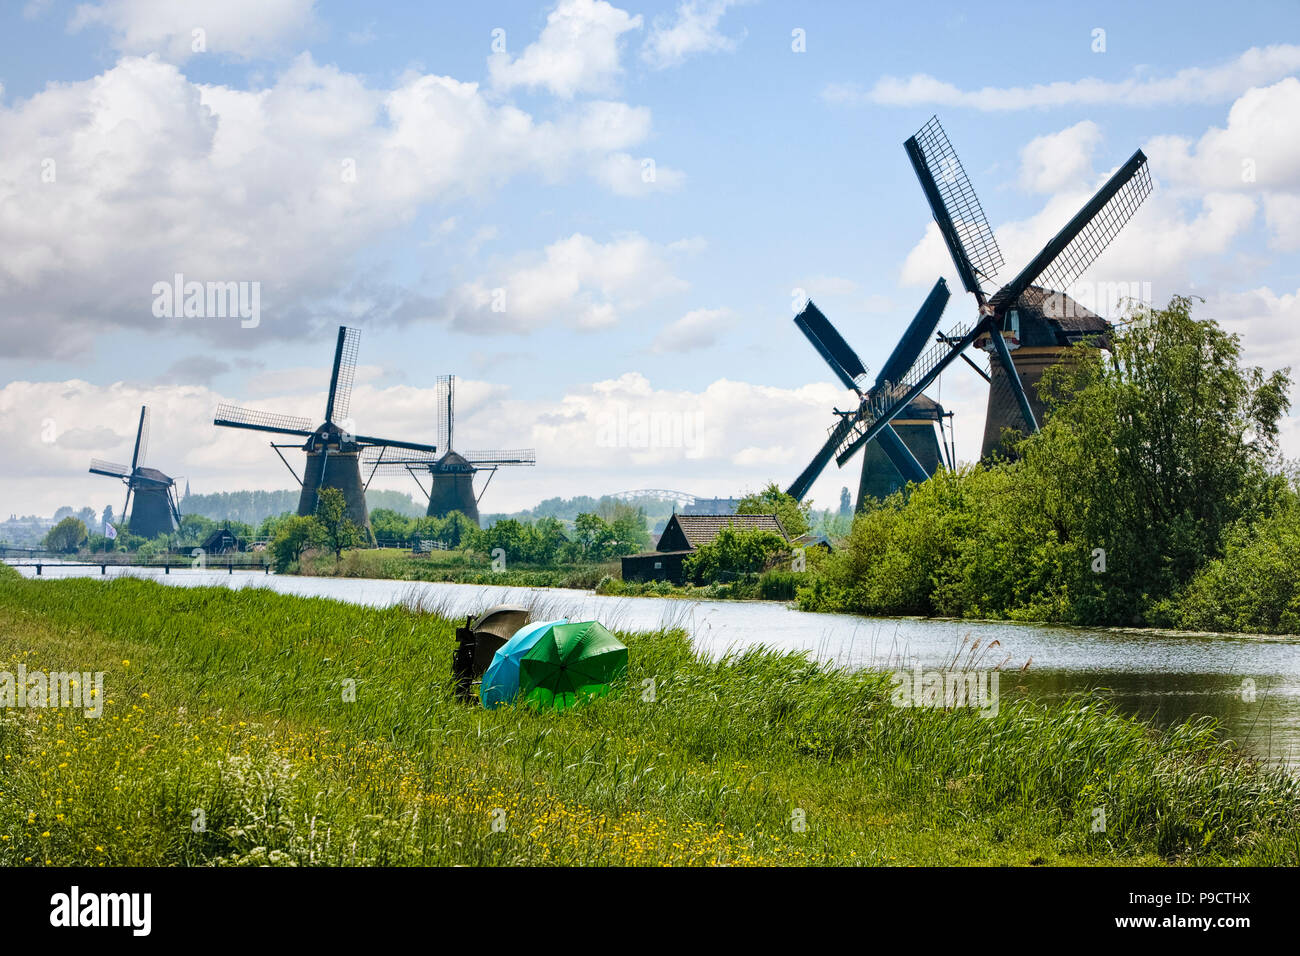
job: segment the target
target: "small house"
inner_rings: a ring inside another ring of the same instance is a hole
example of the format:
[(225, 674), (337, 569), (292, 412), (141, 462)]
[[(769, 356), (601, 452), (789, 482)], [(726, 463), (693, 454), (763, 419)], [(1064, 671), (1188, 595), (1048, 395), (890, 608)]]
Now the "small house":
[(200, 546), (205, 554), (209, 556), (236, 553), (241, 550), (240, 542), (237, 536), (228, 528), (221, 528), (213, 531), (206, 537)]
[(658, 540), (655, 551), (622, 557), (622, 576), (624, 581), (668, 581), (678, 585), (684, 581), (683, 565), (686, 558), (698, 548), (713, 541), (724, 527), (731, 525), (741, 528), (757, 528), (773, 531), (784, 539), (789, 540), (775, 514), (755, 514), (747, 515), (725, 514), (698, 515), (674, 514), (670, 518)]

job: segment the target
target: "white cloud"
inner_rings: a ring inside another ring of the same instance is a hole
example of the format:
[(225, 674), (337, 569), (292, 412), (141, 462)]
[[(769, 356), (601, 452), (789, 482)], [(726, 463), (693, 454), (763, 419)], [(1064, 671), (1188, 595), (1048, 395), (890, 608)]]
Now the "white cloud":
[(734, 324), (736, 316), (729, 308), (691, 310), (662, 330), (655, 340), (653, 348), (660, 352), (689, 352), (714, 345), (722, 334)]
[(727, 36), (719, 30), (720, 20), (730, 6), (735, 5), (735, 0), (684, 0), (679, 5), (672, 20), (657, 17), (641, 51), (641, 58), (656, 70), (680, 65), (689, 56), (703, 53), (730, 52), (736, 49), (739, 39)]
[(589, 175), (617, 195), (633, 197), (647, 196), (653, 193), (672, 191), (681, 187), (685, 180), (685, 174), (679, 170), (655, 163), (651, 157), (637, 158), (625, 153), (611, 153), (593, 162)]
[(1100, 127), (1088, 119), (1056, 133), (1038, 137), (1030, 141), (1021, 151), (1020, 184), (1031, 192), (1053, 192), (1068, 186), (1077, 186), (1081, 180), (1091, 178), (1093, 152), (1102, 139)]
[(1265, 218), (1271, 234), (1272, 245), (1282, 251), (1293, 251), (1300, 250), (1300, 194), (1270, 194), (1265, 197)]
[(493, 86), (504, 91), (517, 87), (535, 88), (542, 87), (557, 96), (568, 99), (579, 93), (603, 93), (613, 89), (622, 70), (620, 62), (620, 36), (641, 27), (642, 19), (601, 0), (561, 0), (548, 16), (546, 25), (537, 40), (528, 46), (517, 59), (506, 53), (494, 53), (487, 62)]
[(524, 256), (494, 273), (482, 276), (451, 291), (436, 304), (433, 317), (449, 320), (456, 329), (472, 333), (527, 332), (564, 320), (579, 328), (598, 328), (615, 324), (622, 315), (659, 298), (685, 290), (688, 284), (673, 273), (674, 250), (632, 233), (603, 243), (577, 232), (546, 247), (540, 255)]
[(1300, 115), (1300, 80), (1290, 77), (1268, 87), (1253, 89), (1241, 96), (1231, 107), (1225, 127), (1212, 127), (1197, 140), (1178, 136), (1164, 136), (1153, 139), (1147, 149), (1153, 165), (1174, 188), (1193, 194), (1207, 190), (1231, 191), (1261, 198), (1273, 248), (1283, 251), (1300, 249), (1300, 124), (1286, 120)]
[(1262, 189), (1300, 191), (1300, 124), (1292, 120), (1300, 114), (1300, 80), (1290, 77), (1271, 86), (1249, 90), (1234, 102), (1228, 114), (1226, 127), (1212, 127), (1196, 141), (1181, 136), (1162, 136), (1151, 139), (1146, 149), (1161, 178), (1179, 186), (1200, 189), (1255, 191)]
[(1151, 77), (1142, 69), (1126, 80), (1112, 81), (1090, 78), (1018, 87), (985, 87), (968, 91), (924, 73), (904, 78), (884, 76), (866, 91), (852, 83), (832, 83), (823, 90), (823, 98), (834, 103), (915, 107), (925, 105), (959, 106), (984, 111), (998, 111), (1085, 105), (1118, 105), (1134, 107), (1225, 102), (1256, 86), (1271, 83), (1300, 69), (1300, 45), (1278, 44), (1265, 47), (1253, 47), (1227, 63), (1208, 68), (1196, 67), (1184, 69), (1169, 77)]
[[(1293, 293), (1277, 293), (1265, 286), (1245, 291), (1220, 292), (1207, 295), (1205, 305), (1197, 304), (1195, 312), (1220, 321), (1225, 328), (1240, 335), (1246, 361), (1271, 369), (1287, 365), (1296, 366), (1295, 357), (1300, 354), (1300, 289)], [(1292, 454), (1300, 453), (1298, 446), (1292, 450)]]
[[(248, 91), (190, 82), (175, 66), (150, 58), (127, 57), (91, 80), (51, 85), (29, 99), (0, 105), (0, 243), (8, 251), (0, 262), (0, 347), (15, 355), (67, 355), (86, 350), (97, 333), (121, 327), (207, 335), (237, 346), (248, 344), (235, 323), (159, 320), (152, 315), (152, 285), (179, 272), (196, 281), (261, 281), (262, 336), (291, 337), (339, 317), (330, 298), (345, 295), (349, 317), (412, 318), (427, 305), (403, 290), (384, 289), (359, 278), (351, 264), (357, 252), (414, 217), (423, 204), (485, 193), (517, 175), (530, 174), (552, 181), (583, 171), (612, 186), (610, 168), (650, 134), (650, 111), (615, 102), (591, 101), (565, 108), (544, 122), (513, 106), (489, 101), (476, 85), (444, 76), (408, 74), (390, 88), (372, 88), (362, 79), (301, 55), (267, 87)], [(660, 166), (659, 184), (670, 184), (679, 173)]]
[(208, 53), (247, 58), (271, 55), (300, 40), (312, 25), (315, 0), (222, 0), (218, 4), (207, 0), (101, 0), (77, 6), (69, 25), (73, 31), (99, 25), (108, 29), (115, 49), (132, 54), (157, 53), (171, 62), (182, 62), (193, 56)]

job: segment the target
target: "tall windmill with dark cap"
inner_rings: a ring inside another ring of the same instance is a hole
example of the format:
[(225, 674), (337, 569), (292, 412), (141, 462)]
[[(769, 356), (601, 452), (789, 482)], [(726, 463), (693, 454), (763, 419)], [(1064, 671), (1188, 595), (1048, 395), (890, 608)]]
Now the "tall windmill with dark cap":
[[(369, 532), (369, 520), (358, 457), (363, 450), (374, 449), (379, 452), (392, 448), (424, 453), (433, 453), (438, 446), (353, 434), (342, 426), (349, 421), (350, 401), (358, 348), (359, 330), (340, 326), (338, 334), (323, 423), (313, 430), (309, 419), (242, 408), (227, 404), (218, 406), (214, 420), (215, 425), (301, 437), (305, 443), (270, 444), (301, 486), (298, 514), (305, 516), (315, 514), (320, 488), (336, 488), (344, 494), (347, 516), (359, 527)], [(280, 450), (299, 446), (306, 454), (305, 469), (300, 479)]]
[[(149, 412), (147, 406), (142, 406), (135, 441), (131, 465), (127, 466), (92, 458), (89, 472), (120, 479), (126, 484), (127, 490), (122, 515), (128, 520), (131, 533), (149, 538), (172, 533), (179, 525), (181, 516), (172, 478), (157, 469), (145, 466), (149, 435)], [(134, 495), (134, 509), (128, 512)]]
[(951, 330), (887, 386), (876, 390), (846, 422), (833, 454), (841, 465), (861, 446), (877, 439), (946, 368), (973, 344), (991, 353), (988, 372), (979, 371), (991, 383), (982, 454), (996, 451), (1005, 428), (1026, 433), (1036, 431), (1045, 411), (1035, 386), (1046, 367), (1060, 360), (1065, 350), (1079, 343), (1100, 341), (1109, 329), (1108, 323), (1064, 294), (1116, 236), (1153, 189), (1146, 156), (1138, 149), (1080, 210), (1015, 277), (989, 296), (983, 286), (1005, 263), (972, 185), (936, 116), (904, 145), (965, 289), (975, 297), (978, 309), (975, 320)]
[[(426, 452), (388, 456), (383, 449), (368, 449), (363, 452), (363, 464), (374, 474), (409, 473), (428, 497), (427, 516), (444, 517), (454, 511), (460, 511), (477, 524), (479, 519), (478, 503), (497, 469), (504, 466), (533, 466), (536, 461), (535, 449), (500, 449), (457, 452), (453, 445), (455, 410), (455, 375), (439, 376), (435, 384), (438, 446), (444, 449), (442, 453)], [(478, 472), (488, 472), (488, 479), (476, 494), (472, 484)], [(427, 474), (430, 483), (427, 491), (420, 479), (420, 474)]]
[[(857, 396), (856, 408), (845, 411), (834, 409), (837, 420), (819, 451), (786, 491), (798, 500), (803, 498), (834, 455), (862, 407), (906, 373), (931, 339), (950, 296), (946, 282), (939, 278), (871, 385), (863, 362), (825, 316), (810, 300), (794, 320), (843, 385)], [(884, 498), (911, 481), (924, 481), (944, 463), (934, 425), (941, 427), (946, 414), (938, 403), (920, 393), (865, 446), (856, 507), (861, 510), (870, 498)]]

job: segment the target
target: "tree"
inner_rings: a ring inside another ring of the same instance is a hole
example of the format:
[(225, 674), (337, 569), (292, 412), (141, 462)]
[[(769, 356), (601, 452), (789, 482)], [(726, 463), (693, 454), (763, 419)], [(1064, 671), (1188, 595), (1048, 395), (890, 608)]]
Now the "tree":
[(415, 520), (408, 517), (394, 510), (386, 508), (380, 508), (370, 512), (371, 526), (376, 539), (380, 541), (405, 541), (411, 537)]
[(629, 555), (648, 550), (651, 541), (643, 509), (639, 508), (628, 509), (628, 513), (620, 514), (612, 524), (614, 539), (611, 556)]
[(59, 521), (46, 535), (44, 541), (45, 549), (52, 552), (65, 553), (71, 553), (75, 552), (88, 541), (89, 534), (84, 522), (76, 517), (68, 516)]
[(840, 500), (839, 515), (842, 517), (847, 517), (851, 515), (852, 511), (851, 497), (848, 487), (842, 487), (840, 495)]
[(800, 502), (791, 496), (781, 491), (777, 483), (771, 482), (760, 493), (747, 495), (741, 499), (737, 507), (737, 514), (775, 514), (787, 536), (793, 539), (808, 532), (810, 528), (809, 514), (812, 502)]
[(573, 541), (578, 547), (578, 555), (581, 559), (590, 561), (601, 560), (607, 555), (616, 538), (615, 530), (605, 519), (596, 514), (584, 513), (578, 515), (574, 522)]
[[(1175, 297), (1165, 309), (1145, 311), (1115, 336), (1108, 352), (1085, 348), (1046, 374), (1041, 390), (1051, 415), (1043, 431), (1018, 445), (1031, 486), (1035, 487), (1058, 543), (1074, 545), (1075, 592), (1086, 597), (1085, 619), (1138, 620), (1154, 600), (1169, 595), (1188, 581), (1202, 563), (1223, 553), (1225, 532), (1237, 522), (1254, 520), (1270, 510), (1285, 479), (1270, 475), (1280, 418), (1288, 408), (1289, 368), (1269, 374), (1240, 365), (1240, 341), (1210, 320), (1192, 319), (1190, 298)], [(1106, 572), (1093, 574), (1087, 559), (1097, 549), (1105, 550)]]
[(320, 526), (316, 518), (309, 516), (288, 515), (278, 522), (275, 535), (270, 545), (275, 570), (279, 573), (287, 572), (291, 565), (301, 560), (302, 554), (316, 541), (321, 539), (322, 535)]
[(789, 545), (778, 533), (767, 529), (739, 527), (733, 524), (726, 524), (712, 541), (699, 547), (683, 563), (684, 574), (697, 583), (709, 583), (725, 577), (760, 572), (766, 568), (776, 556), (789, 551)]
[(341, 559), (342, 550), (358, 547), (365, 543), (365, 534), (346, 514), (347, 503), (343, 492), (336, 488), (324, 487), (319, 490), (315, 518), (319, 528), (319, 534), (322, 544), (335, 554), (336, 562)]

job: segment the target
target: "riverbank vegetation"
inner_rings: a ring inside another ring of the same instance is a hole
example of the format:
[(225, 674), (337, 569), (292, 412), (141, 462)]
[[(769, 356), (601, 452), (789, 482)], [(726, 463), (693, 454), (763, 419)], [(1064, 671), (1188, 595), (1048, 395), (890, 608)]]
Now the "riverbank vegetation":
[(1276, 453), (1277, 424), (1288, 407), (1289, 369), (1268, 374), (1240, 363), (1240, 341), (1211, 321), (1192, 318), (1190, 300), (1176, 297), (1166, 309), (1147, 311), (1115, 334), (1110, 351), (1083, 349), (1044, 376), (1042, 394), (1051, 414), (1041, 432), (1014, 443), (1014, 459), (942, 473), (859, 514), (842, 548), (798, 594), (801, 608), (865, 613), (991, 617), (1106, 625), (1147, 625), (1198, 629), (1295, 630), (1300, 623), (1300, 497)]
[(361, 607), (258, 589), (173, 588), (138, 579), (26, 581), (0, 567), (0, 669), (104, 671), (105, 709), (97, 720), (72, 709), (6, 708), (0, 718), (0, 865), (658, 864), (1294, 864), (1300, 861), (1300, 797), (1295, 780), (1257, 767), (1216, 739), (1205, 721), (1160, 732), (1085, 698), (1051, 708), (1013, 697), (1014, 674), (1004, 674), (998, 712), (893, 707), (888, 675), (834, 671), (797, 656), (752, 649), (714, 662), (694, 655), (682, 631), (618, 634), (630, 647), (630, 672), (609, 697), (565, 713), (509, 707), (490, 712), (456, 703), (450, 673), (454, 622), (428, 609)]

